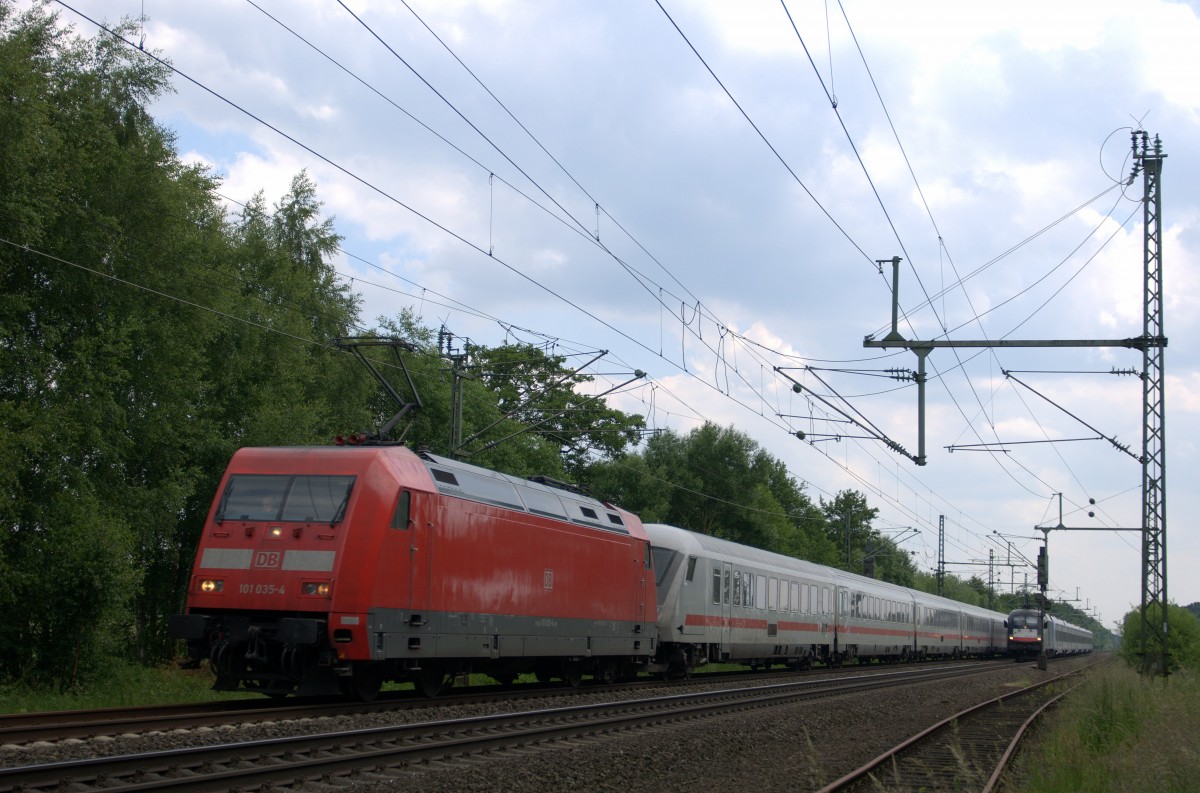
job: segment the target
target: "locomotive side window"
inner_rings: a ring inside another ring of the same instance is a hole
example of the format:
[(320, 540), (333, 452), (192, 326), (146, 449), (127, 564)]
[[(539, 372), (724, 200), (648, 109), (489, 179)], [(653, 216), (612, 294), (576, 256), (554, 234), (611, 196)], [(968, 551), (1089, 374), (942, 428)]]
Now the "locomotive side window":
[(402, 490), (399, 496), (390, 527), (399, 530), (407, 530), (409, 526), (409, 522), (410, 500), (411, 496), (409, 491)]
[(697, 563), (697, 557), (693, 556), (689, 556), (686, 570), (685, 583), (690, 583), (694, 580), (694, 575)]
[(229, 481), (218, 512), (217, 520), (300, 521), (335, 523), (342, 519), (355, 478), (351, 476), (319, 476), (253, 475), (233, 475)]
[(526, 506), (530, 512), (567, 520), (567, 513), (558, 497), (552, 493), (537, 488), (521, 486), (518, 491)]
[(510, 482), (491, 476), (487, 476), (464, 470), (458, 472), (456, 476), (463, 489), (463, 493), (453, 495), (465, 495), (469, 498), (480, 501), (523, 510), (524, 506), (517, 494), (515, 487)]

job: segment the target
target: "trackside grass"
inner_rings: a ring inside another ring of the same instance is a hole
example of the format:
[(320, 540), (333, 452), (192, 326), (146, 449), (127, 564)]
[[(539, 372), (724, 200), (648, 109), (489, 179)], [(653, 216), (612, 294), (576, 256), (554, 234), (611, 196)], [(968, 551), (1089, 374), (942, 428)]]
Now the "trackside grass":
[(0, 685), (0, 713), (24, 713), (202, 702), (224, 699), (242, 699), (261, 695), (245, 693), (221, 693), (210, 691), (214, 679), (207, 670), (183, 671), (176, 668), (149, 668), (114, 663), (109, 668), (103, 683), (89, 683), (64, 691), (29, 688), (18, 684)]
[[(250, 692), (215, 692), (211, 690), (214, 678), (205, 664), (198, 671), (181, 670), (175, 667), (150, 669), (114, 662), (101, 682), (84, 683), (64, 692), (34, 688), (17, 684), (0, 684), (0, 714), (44, 712), (162, 704), (181, 704), (245, 698), (263, 699), (262, 695)], [(485, 675), (470, 675), (469, 686), (494, 686), (496, 681)], [(737, 665), (712, 665), (706, 671), (745, 670)], [(384, 685), (384, 690), (411, 690), (412, 684), (389, 684)], [(536, 681), (533, 675), (522, 675), (517, 682), (528, 683)]]
[(1094, 672), (1087, 682), (1067, 697), (1021, 754), (1015, 777), (1020, 783), (1006, 789), (1032, 793), (1127, 793), (1134, 790), (1149, 793), (1193, 793), (1200, 790), (1200, 675), (1183, 669), (1164, 682), (1161, 678), (1145, 678), (1119, 661)]

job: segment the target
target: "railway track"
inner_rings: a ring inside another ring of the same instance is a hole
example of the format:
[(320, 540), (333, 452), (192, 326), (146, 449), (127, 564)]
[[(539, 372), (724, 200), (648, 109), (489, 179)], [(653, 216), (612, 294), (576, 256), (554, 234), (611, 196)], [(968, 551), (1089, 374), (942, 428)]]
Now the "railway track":
[(73, 791), (218, 790), (292, 784), (299, 780), (398, 773), (414, 764), (519, 746), (535, 746), (576, 737), (800, 701), (984, 673), (996, 667), (987, 663), (934, 668), (921, 668), (792, 681), (643, 698), (608, 703), (558, 707), (514, 713), (265, 740), (0, 769), (0, 792), (68, 789)]
[(864, 793), (868, 791), (941, 791), (994, 793), (1027, 730), (1036, 718), (1082, 682), (1081, 675), (1103, 661), (1098, 661), (972, 706), (951, 716), (893, 747), (864, 765), (822, 788), (818, 793)]
[[(376, 702), (362, 703), (340, 698), (292, 699), (286, 703), (262, 698), (203, 703), (0, 715), (0, 745), (25, 745), (69, 739), (82, 739), (198, 727), (308, 718), (313, 718), (490, 703), (498, 700), (513, 701), (550, 697), (568, 697), (582, 693), (636, 691), (664, 686), (664, 680), (642, 679), (637, 681), (601, 687), (590, 685), (574, 688), (530, 683), (516, 686), (477, 686), (430, 700), (406, 691), (385, 692)], [(695, 675), (687, 681), (671, 681), (677, 686), (698, 685), (724, 681), (749, 682), (799, 676), (804, 677), (834, 674), (868, 674), (886, 667), (866, 666), (839, 670), (823, 669), (794, 672), (781, 669), (773, 672), (718, 672)]]

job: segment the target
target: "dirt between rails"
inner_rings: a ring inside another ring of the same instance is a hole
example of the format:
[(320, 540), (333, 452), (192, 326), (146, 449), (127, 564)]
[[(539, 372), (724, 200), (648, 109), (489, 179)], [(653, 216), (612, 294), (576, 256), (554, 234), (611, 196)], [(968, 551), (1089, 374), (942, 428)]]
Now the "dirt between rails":
[(949, 681), (922, 684), (689, 721), (539, 747), (492, 753), (487, 757), (432, 764), (372, 780), (365, 774), (349, 787), (337, 787), (359, 793), (404, 790), (455, 793), (462, 791), (553, 791), (580, 790), (636, 792), (733, 790), (815, 790), (855, 769), (910, 736), (971, 705), (1088, 663), (1087, 657), (1053, 661), (1046, 672), (1038, 671), (1034, 662), (1011, 663), (989, 672)]

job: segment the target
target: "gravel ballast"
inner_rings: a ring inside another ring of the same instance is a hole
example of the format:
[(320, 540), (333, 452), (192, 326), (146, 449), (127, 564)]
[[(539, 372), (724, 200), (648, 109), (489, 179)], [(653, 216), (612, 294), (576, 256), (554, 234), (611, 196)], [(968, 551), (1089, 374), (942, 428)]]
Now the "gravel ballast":
[[(518, 749), (412, 767), (380, 776), (370, 772), (337, 781), (337, 789), (378, 792), (395, 790), (446, 791), (532, 791), (576, 789), (633, 791), (748, 789), (814, 790), (863, 764), (900, 741), (973, 704), (1088, 662), (1084, 658), (1059, 660), (1043, 673), (1030, 663), (992, 665), (991, 671), (956, 679), (760, 709)], [(9, 767), (189, 746), (219, 744), (290, 735), (327, 733), (400, 723), (431, 721), (563, 705), (549, 699), (335, 717), (293, 720), (39, 744), (28, 746), (0, 746), (0, 765)], [(572, 699), (572, 704), (654, 695), (645, 691), (623, 695), (598, 689)]]

